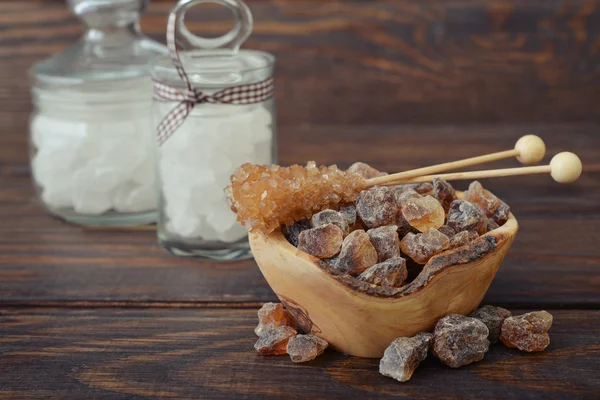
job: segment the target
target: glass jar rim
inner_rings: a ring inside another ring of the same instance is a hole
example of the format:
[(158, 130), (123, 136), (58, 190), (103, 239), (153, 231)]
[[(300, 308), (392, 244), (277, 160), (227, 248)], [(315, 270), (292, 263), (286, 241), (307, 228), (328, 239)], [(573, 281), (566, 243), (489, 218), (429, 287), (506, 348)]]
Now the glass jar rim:
[[(275, 62), (275, 58), (272, 54), (263, 51), (242, 49), (236, 52), (226, 49), (215, 49), (213, 50), (202, 50), (179, 52), (181, 61), (188, 77), (193, 86), (212, 87), (220, 87), (262, 80), (272, 76)], [(150, 63), (150, 69), (152, 77), (156, 81), (170, 85), (183, 87), (184, 85), (176, 69), (170, 56), (157, 56)]]

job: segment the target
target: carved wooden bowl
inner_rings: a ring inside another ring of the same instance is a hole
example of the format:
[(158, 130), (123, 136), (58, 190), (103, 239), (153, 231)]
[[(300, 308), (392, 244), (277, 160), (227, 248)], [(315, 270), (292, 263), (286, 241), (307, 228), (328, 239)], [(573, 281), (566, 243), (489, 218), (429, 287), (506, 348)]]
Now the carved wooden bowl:
[(356, 356), (374, 358), (382, 357), (385, 349), (395, 338), (432, 330), (438, 319), (450, 313), (468, 314), (479, 305), (509, 249), (518, 230), (517, 220), (511, 213), (509, 219), (501, 228), (488, 232), (468, 245), (436, 255), (428, 262), (415, 280), (399, 289), (387, 290), (365, 283), (347, 275), (337, 276), (330, 274), (326, 263), (298, 249), (288, 242), (280, 230), (275, 231), (268, 235), (257, 233), (250, 234), (250, 244), (257, 263), (270, 286), (282, 302), (294, 316), (302, 330), (318, 335), (329, 342), (331, 347), (341, 352)]

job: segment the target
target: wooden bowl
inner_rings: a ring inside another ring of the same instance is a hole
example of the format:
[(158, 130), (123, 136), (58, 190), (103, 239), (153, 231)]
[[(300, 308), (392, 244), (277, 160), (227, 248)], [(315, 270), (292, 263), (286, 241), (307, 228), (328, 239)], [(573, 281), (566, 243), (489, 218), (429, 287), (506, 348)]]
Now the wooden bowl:
[(288, 242), (280, 230), (275, 231), (268, 235), (257, 233), (250, 234), (250, 244), (257, 264), (272, 289), (298, 322), (299, 327), (306, 332), (311, 332), (328, 341), (331, 347), (341, 352), (360, 357), (381, 358), (385, 349), (395, 338), (432, 330), (438, 319), (450, 313), (468, 314), (479, 305), (509, 249), (518, 230), (517, 220), (511, 213), (509, 219), (502, 227), (487, 233), (468, 245), (442, 253), (432, 258), (413, 282), (399, 289), (386, 290), (367, 284), (347, 275), (331, 275), (325, 262), (298, 249)]

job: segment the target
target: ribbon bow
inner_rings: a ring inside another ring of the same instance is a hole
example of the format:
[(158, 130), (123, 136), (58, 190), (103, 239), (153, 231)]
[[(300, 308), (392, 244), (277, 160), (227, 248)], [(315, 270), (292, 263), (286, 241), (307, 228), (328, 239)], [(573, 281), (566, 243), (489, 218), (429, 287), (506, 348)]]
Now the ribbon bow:
[(154, 100), (180, 103), (163, 118), (157, 128), (157, 138), (159, 145), (163, 144), (182, 124), (196, 105), (204, 103), (240, 105), (258, 103), (262, 102), (272, 97), (274, 93), (274, 82), (272, 77), (263, 81), (251, 84), (228, 87), (210, 95), (205, 94), (197, 88), (193, 87), (183, 67), (177, 48), (175, 37), (175, 28), (176, 16), (173, 12), (169, 17), (167, 32), (167, 45), (173, 64), (186, 87), (184, 90), (153, 80)]

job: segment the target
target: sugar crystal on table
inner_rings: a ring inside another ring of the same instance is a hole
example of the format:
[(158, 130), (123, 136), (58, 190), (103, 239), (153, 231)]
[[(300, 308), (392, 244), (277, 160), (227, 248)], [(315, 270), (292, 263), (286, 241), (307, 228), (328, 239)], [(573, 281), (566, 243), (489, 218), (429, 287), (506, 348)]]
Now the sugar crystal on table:
[(431, 196), (428, 195), (420, 198), (410, 198), (404, 201), (401, 205), (401, 212), (403, 216), (409, 223), (413, 227), (422, 232), (424, 232), (432, 228), (436, 229), (440, 227), (444, 224), (445, 216), (444, 210), (439, 202)]
[(455, 191), (451, 184), (440, 178), (438, 177), (433, 179), (434, 192), (433, 196), (442, 206), (445, 212), (448, 212), (450, 205), (453, 201), (457, 199)]
[(254, 346), (259, 353), (263, 355), (281, 355), (287, 353), (286, 347), (290, 338), (294, 337), (297, 333), (295, 329), (289, 326), (280, 326), (263, 331)]
[(349, 226), (346, 217), (340, 212), (333, 210), (324, 210), (313, 215), (311, 219), (311, 226), (314, 228), (331, 223), (337, 225), (343, 232), (346, 236), (349, 232)]
[(423, 196), (416, 192), (413, 188), (409, 187), (405, 187), (402, 185), (398, 186), (394, 186), (390, 188), (394, 191), (395, 200), (397, 204), (400, 205), (406, 200), (412, 198), (419, 198)]
[(333, 267), (341, 272), (351, 274), (357, 274), (376, 264), (378, 258), (376, 250), (371, 243), (369, 235), (363, 230), (357, 230), (350, 233), (344, 240), (342, 245), (342, 249), (338, 257), (332, 260)]
[(307, 362), (312, 360), (323, 353), (328, 346), (328, 342), (314, 335), (310, 334), (304, 335), (305, 334), (300, 334), (290, 338), (287, 344), (287, 352), (290, 356), (291, 360), (296, 363)]
[(426, 358), (432, 342), (433, 335), (429, 333), (419, 333), (412, 337), (401, 337), (396, 339), (386, 348), (383, 358), (380, 360), (379, 371), (382, 375), (390, 377), (402, 382), (408, 381), (412, 376), (419, 364)]
[(255, 333), (260, 336), (265, 332), (270, 329), (282, 326), (288, 326), (296, 329), (296, 324), (288, 312), (281, 303), (270, 303), (265, 303), (258, 312), (259, 323), (255, 329)]
[(319, 258), (331, 258), (340, 252), (344, 238), (343, 231), (336, 225), (331, 223), (317, 227), (305, 230), (300, 233), (298, 237), (298, 249)]
[(398, 206), (395, 199), (394, 192), (391, 188), (376, 186), (371, 188), (361, 191), (358, 197), (356, 204), (357, 214), (363, 222), (369, 228), (375, 228), (386, 225), (391, 225), (395, 223), (398, 210)]
[(409, 233), (401, 240), (400, 245), (402, 252), (408, 256), (414, 261), (420, 264), (426, 264), (429, 259), (435, 255), (441, 252), (449, 247), (449, 240), (447, 236), (432, 228), (426, 232), (417, 234)]
[(346, 203), (355, 201), (358, 194), (365, 184), (364, 179), (358, 175), (341, 171), (335, 165), (328, 167), (322, 166), (318, 168), (314, 162), (309, 162), (306, 167), (295, 165), (288, 167), (281, 167), (276, 165), (266, 166), (247, 164), (241, 166), (230, 176), (231, 186), (226, 191), (229, 203), (232, 209), (238, 214), (237, 219), (251, 231), (260, 231), (264, 233), (269, 233), (278, 228), (281, 224), (292, 225), (295, 221), (310, 217), (316, 212), (329, 208), (335, 208), (341, 203)]
[(408, 274), (406, 266), (406, 260), (401, 257), (393, 257), (370, 267), (360, 274), (357, 279), (376, 285), (386, 287), (400, 287), (406, 279)]
[(464, 200), (456, 200), (451, 203), (447, 218), (447, 224), (457, 232), (468, 230), (477, 232), (480, 236), (487, 232), (487, 218), (485, 212), (478, 204), (469, 202)]
[(531, 352), (536, 352), (544, 350), (550, 344), (550, 339), (548, 333), (553, 321), (552, 315), (545, 311), (532, 312), (518, 316), (509, 317), (505, 319), (502, 325), (500, 339), (507, 347), (515, 347), (522, 351)]
[(394, 257), (400, 257), (400, 242), (397, 231), (398, 227), (394, 225), (388, 225), (390, 226), (385, 226), (368, 230), (367, 233), (369, 235), (370, 239), (378, 254), (378, 261), (381, 262)]
[(468, 317), (476, 318), (482, 321), (487, 327), (489, 331), (488, 339), (492, 345), (497, 342), (501, 332), (501, 328), (505, 319), (512, 316), (510, 311), (500, 307), (486, 305), (472, 312)]
[(350, 166), (347, 170), (347, 172), (357, 174), (361, 176), (366, 179), (374, 178), (376, 177), (388, 175), (387, 173), (381, 172), (367, 164), (362, 162), (356, 162)]
[(457, 314), (450, 314), (440, 319), (435, 326), (432, 352), (444, 364), (453, 368), (457, 368), (483, 359), (485, 354), (488, 350), (490, 342), (488, 340), (489, 330), (483, 322), (476, 318), (472, 318)]

